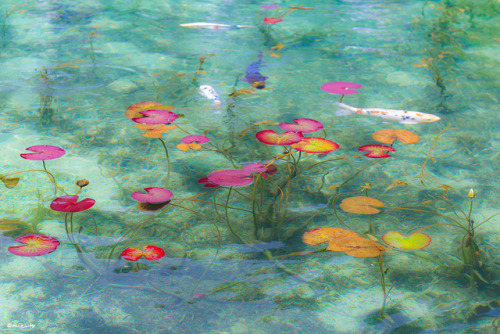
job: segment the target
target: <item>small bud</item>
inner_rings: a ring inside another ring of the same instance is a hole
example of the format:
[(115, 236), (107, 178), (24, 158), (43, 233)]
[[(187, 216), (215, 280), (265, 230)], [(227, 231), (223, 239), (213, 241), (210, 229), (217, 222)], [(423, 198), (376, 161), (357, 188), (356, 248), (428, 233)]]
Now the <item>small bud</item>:
[(471, 200), (472, 199), (475, 197), (475, 193), (473, 189), (472, 188), (469, 190), (468, 196)]
[(82, 188), (88, 185), (89, 183), (89, 181), (85, 179), (83, 179), (76, 181), (76, 183), (75, 184), (81, 188)]

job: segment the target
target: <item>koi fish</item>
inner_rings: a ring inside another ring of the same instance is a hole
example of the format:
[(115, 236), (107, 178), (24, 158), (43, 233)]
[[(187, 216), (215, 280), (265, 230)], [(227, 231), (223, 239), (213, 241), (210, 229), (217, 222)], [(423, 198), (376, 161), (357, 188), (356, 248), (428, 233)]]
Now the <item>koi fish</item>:
[(364, 108), (355, 108), (339, 102), (334, 103), (343, 109), (336, 110), (335, 115), (339, 116), (357, 114), (361, 115), (377, 117), (382, 119), (386, 121), (393, 121), (408, 124), (428, 123), (433, 122), (440, 120), (440, 117), (435, 115), (421, 112), (404, 110), (386, 109)]
[(245, 25), (232, 25), (216, 23), (198, 22), (193, 23), (179, 24), (181, 25), (179, 26), (197, 29), (203, 28), (201, 29), (232, 29), (251, 28), (255, 26)]
[(264, 89), (265, 87), (265, 80), (269, 79), (268, 78), (267, 76), (261, 76), (263, 75), (259, 72), (259, 68), (262, 62), (262, 54), (259, 55), (259, 60), (250, 64), (246, 69), (245, 78), (242, 78), (241, 80), (249, 83), (253, 86), (258, 89)]
[(201, 85), (200, 88), (199, 86), (200, 94), (212, 101), (213, 101), (215, 105), (220, 105), (221, 103), (219, 94), (215, 90), (212, 86), (208, 85)]

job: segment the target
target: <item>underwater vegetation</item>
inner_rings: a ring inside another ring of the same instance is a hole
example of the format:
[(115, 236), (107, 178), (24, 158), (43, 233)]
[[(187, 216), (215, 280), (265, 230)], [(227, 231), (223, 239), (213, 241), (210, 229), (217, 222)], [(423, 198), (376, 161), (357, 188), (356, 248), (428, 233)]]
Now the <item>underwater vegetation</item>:
[[(445, 118), (416, 111), (376, 108), (353, 108), (341, 102), (363, 92), (362, 84), (344, 81), (325, 82), (318, 88), (325, 97), (337, 97), (340, 111), (314, 119), (306, 113), (283, 121), (268, 119), (249, 122), (244, 130), (219, 132), (197, 126), (196, 117), (177, 111), (199, 108), (233, 117), (237, 104), (257, 94), (272, 94), (271, 83), (260, 72), (261, 60), (280, 56), (284, 45), (276, 41), (273, 32), (293, 11), (314, 9), (301, 6), (280, 10), (277, 5), (261, 5), (266, 17), (259, 17), (259, 28), (267, 47), (236, 81), (230, 94), (220, 97), (215, 90), (202, 95), (215, 103), (209, 107), (177, 106), (175, 99), (166, 99), (165, 87), (173, 83), (194, 96), (205, 72), (204, 65), (213, 54), (199, 57), (196, 69), (191, 73), (175, 73), (170, 79), (154, 82), (156, 100), (134, 102), (123, 112), (134, 140), (143, 140), (148, 146), (130, 153), (137, 162), (157, 166), (155, 173), (145, 167), (135, 167), (141, 179), (114, 178), (124, 196), (119, 200), (129, 208), (112, 216), (116, 227), (113, 234), (104, 227), (108, 222), (98, 201), (85, 195), (95, 183), (91, 177), (63, 186), (57, 168), (59, 159), (70, 159), (79, 154), (77, 148), (58, 142), (57, 136), (48, 144), (30, 146), (20, 155), (27, 165), (39, 166), (0, 175), (5, 191), (16, 197), (19, 185), (25, 185), (24, 175), (33, 173), (47, 180), (51, 190), (44, 193), (51, 203), (43, 208), (64, 227), (68, 242), (61, 242), (52, 236), (38, 233), (36, 223), (30, 225), (17, 218), (1, 218), (0, 228), (5, 236), (11, 237), (12, 244), (8, 249), (12, 256), (38, 257), (42, 263), (45, 255), (55, 252), (76, 252), (81, 265), (78, 270), (96, 281), (83, 294), (93, 294), (103, 278), (111, 273), (127, 275), (150, 270), (174, 257), (189, 258), (189, 251), (169, 248), (168, 238), (187, 238), (186, 227), (190, 224), (197, 226), (196, 242), (207, 247), (203, 254), (210, 252), (210, 260), (200, 264), (203, 268), (188, 289), (175, 289), (168, 285), (145, 288), (174, 299), (171, 305), (194, 304), (208, 296), (216, 297), (241, 286), (243, 293), (229, 300), (250, 301), (266, 296), (265, 286), (249, 284), (251, 279), (268, 273), (301, 277), (301, 273), (286, 261), (291, 260), (307, 265), (328, 256), (334, 259), (346, 256), (367, 268), (374, 267), (382, 294), (376, 320), (389, 323), (395, 319), (397, 304), (391, 297), (400, 280), (402, 258), (418, 259), (433, 264), (437, 275), (446, 275), (465, 283), (470, 291), (500, 289), (500, 267), (492, 256), (495, 247), (485, 241), (481, 228), (494, 221), (500, 212), (482, 217), (475, 212), (482, 195), (473, 190), (454, 189), (429, 172), (428, 167), (435, 158), (432, 153), (442, 134), (450, 128)], [(265, 259), (269, 265), (255, 270), (245, 278), (212, 287), (200, 283), (224, 250), (235, 245), (247, 249), (244, 259)], [(417, 66), (430, 69), (443, 100), (448, 92), (443, 74), (450, 36), (456, 10), (447, 5), (439, 24), (433, 27), (433, 40), (442, 50)], [(355, 133), (343, 134), (336, 127), (340, 118), (351, 114), (380, 118), (379, 129), (369, 138)], [(319, 308), (318, 298), (312, 294), (304, 297), (299, 289), (273, 298), (282, 309), (296, 306), (303, 310)], [(44, 126), (52, 123), (54, 96), (40, 94), (40, 121)], [(96, 237), (112, 237), (112, 241), (91, 252), (81, 238), (86, 234)], [(438, 122), (439, 130), (431, 140), (418, 130), (429, 122)], [(93, 41), (100, 35), (93, 32), (88, 34), (90, 60), (95, 64), (96, 58)], [(62, 265), (53, 270), (56, 274), (75, 278)], [(499, 306), (490, 304), (474, 311), (480, 315)], [(398, 179), (389, 180), (384, 173), (389, 169), (399, 174)], [(356, 285), (357, 281), (332, 275), (330, 281), (345, 279), (347, 284)], [(400, 201), (404, 198), (414, 198), (425, 196), (421, 203)], [(208, 170), (199, 167), (209, 160), (218, 165)], [(162, 156), (149, 155), (151, 147), (158, 147)], [(450, 237), (444, 240), (433, 236), (449, 231)], [(398, 128), (411, 123), (415, 132)], [(133, 286), (114, 284), (120, 289), (137, 288)], [(262, 278), (273, 282), (278, 279), (270, 275)], [(491, 325), (498, 329), (498, 318), (494, 318)], [(309, 206), (303, 203), (304, 198), (315, 203)], [(169, 301), (156, 307), (169, 308)], [(238, 88), (239, 82), (246, 82), (244, 88)], [(396, 125), (381, 123), (388, 121), (400, 123)], [(418, 172), (409, 177), (416, 165)], [(180, 212), (189, 214), (189, 222)]]

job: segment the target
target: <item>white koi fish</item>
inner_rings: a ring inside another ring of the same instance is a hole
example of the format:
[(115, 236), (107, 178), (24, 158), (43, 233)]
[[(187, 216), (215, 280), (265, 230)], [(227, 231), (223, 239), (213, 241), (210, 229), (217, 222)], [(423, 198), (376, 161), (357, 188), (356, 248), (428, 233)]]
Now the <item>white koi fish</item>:
[(255, 26), (245, 25), (232, 25), (216, 23), (198, 22), (194, 22), (196, 23), (192, 23), (180, 24), (180, 26), (189, 28), (200, 29), (200, 28), (205, 29), (234, 29), (247, 28), (251, 28)]
[(200, 93), (200, 94), (212, 101), (213, 101), (214, 105), (218, 105), (217, 106), (221, 104), (220, 97), (219, 95), (212, 86), (208, 85), (202, 85), (199, 87)]
[(386, 109), (364, 108), (355, 108), (339, 102), (334, 103), (343, 109), (336, 110), (335, 115), (339, 116), (357, 114), (361, 115), (377, 117), (387, 121), (391, 121), (398, 122), (406, 124), (410, 124), (427, 123), (434, 122), (440, 120), (440, 117), (435, 115), (421, 112), (404, 110)]

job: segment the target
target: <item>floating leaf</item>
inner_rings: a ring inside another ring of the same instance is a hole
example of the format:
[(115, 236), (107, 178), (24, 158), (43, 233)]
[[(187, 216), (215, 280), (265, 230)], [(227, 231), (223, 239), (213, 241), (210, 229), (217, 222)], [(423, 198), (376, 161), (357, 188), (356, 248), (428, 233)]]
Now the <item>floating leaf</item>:
[(369, 197), (365, 196), (356, 196), (343, 199), (339, 206), (343, 211), (352, 213), (363, 214), (375, 214), (381, 211), (375, 208), (384, 206), (382, 202), (374, 198)]
[(387, 244), (391, 246), (399, 249), (403, 249), (412, 250), (421, 249), (427, 247), (431, 242), (431, 238), (427, 234), (420, 232), (414, 232), (407, 236), (402, 235), (399, 231), (389, 231), (382, 236), (382, 240)]
[(279, 134), (272, 130), (264, 130), (256, 133), (256, 137), (259, 141), (269, 145), (287, 145), (294, 144), (300, 142), (303, 138), (302, 134), (293, 132), (287, 132)]
[(352, 89), (358, 89), (362, 88), (362, 85), (356, 83), (348, 82), (328, 82), (330, 83), (326, 83), (321, 86), (321, 90), (330, 93), (342, 95), (347, 95), (356, 94), (359, 92), (357, 91)]
[(175, 126), (163, 124), (135, 124), (136, 125), (132, 125), (140, 130), (147, 131), (141, 135), (149, 138), (160, 138), (162, 137), (162, 133), (175, 129)]
[(28, 160), (48, 160), (55, 159), (61, 157), (65, 154), (65, 150), (59, 147), (50, 145), (37, 145), (26, 148), (26, 150), (31, 151), (36, 153), (28, 153), (20, 154), (21, 157)]
[(1, 181), (3, 182), (6, 187), (10, 189), (15, 187), (18, 183), (20, 179), (21, 178), (16, 177), (12, 178), (2, 177), (0, 177)]
[(268, 165), (264, 163), (261, 163), (258, 162), (254, 163), (250, 163), (242, 166), (242, 169), (246, 171), (257, 173), (261, 173), (262, 176), (266, 178), (269, 176), (274, 175), (277, 171), (277, 170), (276, 166), (272, 165)]
[(183, 143), (189, 144), (190, 143), (196, 142), (200, 144), (206, 143), (210, 141), (211, 140), (207, 137), (202, 135), (189, 135), (187, 136), (182, 138), (181, 141)]
[(137, 192), (133, 192), (131, 195), (132, 198), (140, 202), (155, 204), (163, 203), (168, 201), (172, 198), (173, 194), (170, 190), (160, 187), (149, 187), (144, 189), (147, 193)]
[(125, 112), (125, 116), (130, 119), (144, 117), (144, 116), (140, 114), (140, 111), (155, 109), (159, 109), (168, 110), (172, 109), (172, 106), (162, 105), (162, 104), (158, 102), (149, 101), (146, 101), (142, 102), (134, 103), (127, 108)]
[(300, 142), (291, 145), (292, 148), (299, 151), (309, 153), (319, 153), (324, 154), (330, 152), (339, 148), (339, 145), (327, 139), (315, 137), (309, 137), (303, 138)]
[(409, 144), (418, 142), (420, 138), (417, 134), (407, 130), (391, 129), (383, 129), (378, 131), (373, 134), (373, 138), (377, 141), (387, 144), (392, 144), (397, 138), (401, 143), (405, 144)]
[(146, 117), (132, 118), (132, 121), (142, 124), (164, 124), (173, 122), (174, 120), (178, 118), (177, 114), (168, 110), (158, 109), (151, 109), (138, 112)]
[(123, 250), (121, 255), (125, 260), (132, 261), (137, 261), (140, 257), (145, 256), (146, 260), (153, 261), (158, 260), (164, 257), (165, 253), (163, 249), (159, 247), (151, 245), (146, 245), (148, 246), (144, 246), (142, 250), (134, 247), (130, 247)]
[(321, 227), (306, 232), (302, 237), (304, 243), (311, 245), (317, 245), (322, 243), (329, 242), (327, 250), (337, 251), (341, 251), (339, 247), (335, 245), (335, 240), (338, 239), (353, 237), (357, 237), (360, 236), (356, 232), (337, 227)]
[(279, 18), (269, 17), (267, 17), (263, 19), (263, 22), (269, 24), (273, 24), (278, 23), (283, 21), (283, 19)]
[(8, 248), (9, 252), (15, 255), (28, 257), (44, 255), (52, 252), (56, 250), (60, 243), (57, 239), (49, 236), (37, 234), (32, 234), (21, 236), (16, 238), (15, 241), (26, 245), (20, 246), (13, 246)]
[(350, 238), (346, 238), (340, 239), (336, 241), (336, 245), (341, 249), (341, 251), (349, 255), (357, 257), (375, 257), (380, 255), (385, 249), (385, 248), (376, 242), (370, 239), (358, 237), (354, 237)]
[(363, 145), (365, 146), (361, 146), (357, 149), (360, 151), (369, 151), (369, 153), (365, 154), (364, 155), (370, 158), (387, 158), (392, 156), (384, 152), (387, 151), (395, 151), (395, 149), (389, 146), (383, 145)]
[(56, 198), (50, 205), (50, 208), (55, 211), (64, 212), (78, 212), (86, 210), (90, 208), (95, 204), (95, 200), (88, 198), (78, 202), (78, 195), (67, 195)]
[(289, 132), (308, 133), (314, 132), (323, 129), (323, 124), (320, 122), (312, 119), (304, 118), (297, 118), (293, 120), (296, 124), (286, 123), (280, 123), (279, 126), (282, 130), (289, 131)]
[(244, 170), (232, 169), (225, 170), (221, 170), (210, 173), (207, 178), (210, 183), (215, 185), (229, 187), (236, 187), (250, 185), (253, 181), (253, 177), (252, 173)]

